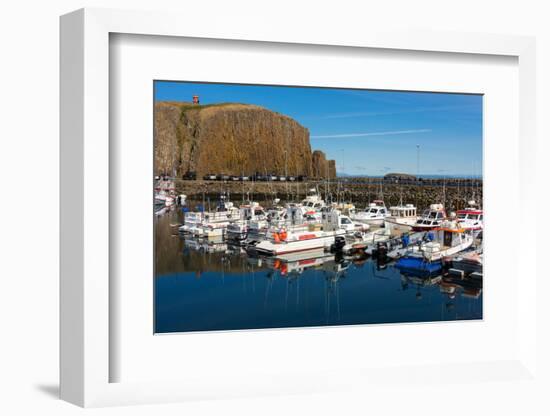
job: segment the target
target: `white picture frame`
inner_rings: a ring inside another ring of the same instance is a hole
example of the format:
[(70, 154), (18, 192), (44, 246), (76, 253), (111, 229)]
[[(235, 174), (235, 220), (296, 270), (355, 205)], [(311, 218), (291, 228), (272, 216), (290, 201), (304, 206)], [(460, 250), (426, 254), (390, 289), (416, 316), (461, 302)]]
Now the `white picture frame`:
[[(117, 358), (110, 348), (110, 309), (112, 300), (109, 276), (112, 265), (109, 252), (110, 200), (109, 113), (110, 76), (109, 71), (109, 34), (121, 34), (212, 39), (290, 44), (437, 52), (442, 54), (503, 55), (517, 58), (519, 70), (519, 189), (516, 194), (522, 201), (519, 219), (525, 241), (536, 241), (536, 230), (529, 226), (528, 208), (534, 205), (534, 183), (529, 180), (535, 172), (535, 40), (528, 37), (480, 34), (382, 31), (377, 29), (344, 30), (328, 34), (323, 28), (310, 27), (306, 33), (298, 28), (286, 28), (283, 32), (276, 23), (251, 27), (244, 35), (235, 32), (235, 27), (246, 28), (245, 22), (228, 22), (223, 19), (188, 19), (177, 14), (97, 9), (82, 9), (61, 18), (61, 304), (61, 398), (81, 406), (98, 406), (176, 401), (215, 397), (237, 397), (270, 394), (334, 391), (342, 388), (341, 377), (350, 377), (358, 387), (390, 382), (390, 377), (403, 378), (398, 369), (370, 368), (368, 374), (345, 368), (334, 370), (335, 380), (321, 382), (312, 375), (281, 374), (268, 380), (235, 380), (235, 374), (222, 374), (216, 386), (208, 379), (199, 380), (134, 382), (111, 382), (110, 366)], [(466, 381), (470, 372), (482, 372), (490, 379), (524, 380), (536, 378), (536, 270), (532, 252), (518, 250), (518, 262), (523, 262), (522, 286), (517, 290), (518, 353), (506, 360), (458, 365), (452, 362), (424, 366), (419, 365), (410, 381), (433, 382), (443, 368), (447, 368)], [(401, 371), (410, 374), (412, 369)]]

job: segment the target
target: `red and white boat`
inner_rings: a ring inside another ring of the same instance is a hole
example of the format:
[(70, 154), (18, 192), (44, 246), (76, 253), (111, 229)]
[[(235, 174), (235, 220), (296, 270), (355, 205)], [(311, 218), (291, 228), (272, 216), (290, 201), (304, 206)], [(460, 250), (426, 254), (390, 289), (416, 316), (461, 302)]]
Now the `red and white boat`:
[(462, 210), (457, 211), (457, 220), (460, 224), (463, 229), (471, 231), (475, 234), (480, 232), (483, 228), (483, 210), (476, 208), (476, 204), (473, 200), (468, 202), (469, 207)]
[(288, 231), (281, 229), (281, 230), (272, 232), (268, 234), (267, 239), (256, 243), (251, 249), (255, 251), (259, 254), (274, 256), (279, 256), (291, 253), (295, 253), (303, 251), (318, 249), (329, 249), (336, 243), (336, 238), (340, 236), (344, 239), (345, 231), (340, 229), (331, 231)]
[(302, 225), (298, 228), (288, 228), (284, 227), (276, 228), (271, 228), (267, 233), (265, 240), (251, 242), (248, 248), (249, 250), (258, 254), (273, 256), (278, 256), (310, 250), (319, 249), (329, 250), (336, 245), (343, 247), (345, 244), (346, 229), (341, 228), (341, 218), (338, 212), (334, 211), (327, 217), (322, 225), (309, 224), (305, 229)]
[(445, 210), (442, 204), (431, 204), (429, 208), (425, 210), (423, 214), (417, 220), (412, 226), (412, 231), (429, 231), (440, 227), (443, 222), (447, 219), (447, 215)]

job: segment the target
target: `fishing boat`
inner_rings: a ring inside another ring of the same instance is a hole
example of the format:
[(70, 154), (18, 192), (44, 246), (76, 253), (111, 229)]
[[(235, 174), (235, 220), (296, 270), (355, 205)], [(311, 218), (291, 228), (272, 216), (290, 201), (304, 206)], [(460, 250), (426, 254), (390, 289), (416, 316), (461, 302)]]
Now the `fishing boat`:
[(378, 258), (380, 260), (390, 259), (391, 260), (395, 260), (400, 258), (407, 254), (410, 249), (411, 245), (417, 244), (424, 237), (424, 233), (420, 232), (414, 233), (405, 233), (398, 237), (389, 238), (385, 241), (380, 241), (366, 249), (366, 253)]
[(410, 231), (417, 221), (418, 220), (416, 207), (412, 204), (400, 204), (400, 205), (389, 207), (390, 215), (384, 219), (384, 226), (389, 229), (392, 235), (398, 235)]
[(442, 204), (431, 204), (429, 208), (425, 210), (421, 217), (419, 217), (412, 227), (413, 231), (427, 231), (435, 229), (441, 226), (442, 222), (446, 220), (447, 218), (446, 212)]
[(320, 211), (326, 204), (325, 202), (319, 193), (315, 188), (310, 188), (305, 198), (301, 201), (301, 205), (311, 210)]
[(315, 220), (319, 221), (321, 218), (321, 211), (326, 205), (325, 201), (324, 201), (319, 193), (315, 188), (311, 188), (308, 192), (306, 196), (299, 205), (305, 210), (304, 215), (308, 220)]
[(255, 202), (250, 202), (250, 203), (239, 206), (239, 220), (232, 221), (226, 226), (227, 236), (229, 239), (241, 241), (247, 238), (250, 228), (250, 223), (253, 221), (257, 223), (266, 219), (266, 213), (259, 203)]
[(472, 231), (476, 235), (480, 233), (483, 228), (483, 210), (476, 207), (476, 202), (473, 200), (468, 201), (468, 207), (462, 210), (457, 210), (457, 221), (461, 224), (462, 228)]
[(359, 252), (366, 252), (380, 242), (384, 242), (391, 238), (387, 230), (388, 229), (378, 229), (373, 231), (361, 234), (358, 238), (357, 236), (355, 240), (343, 247), (343, 252), (347, 254), (353, 254)]
[(280, 231), (269, 234), (265, 240), (257, 242), (250, 247), (251, 250), (264, 255), (276, 256), (303, 251), (317, 249), (329, 249), (336, 243), (336, 237), (342, 236), (346, 233), (342, 230), (326, 231), (303, 231), (295, 232), (282, 229)]
[(206, 228), (210, 229), (215, 228), (226, 228), (231, 221), (236, 221), (241, 220), (241, 211), (230, 202), (225, 202), (225, 198), (222, 197), (220, 203), (216, 209), (216, 211), (208, 212), (198, 211), (200, 212), (185, 212), (184, 217), (184, 224), (179, 229), (180, 232), (185, 233), (189, 233), (201, 236), (204, 232)]
[(368, 231), (370, 227), (368, 224), (360, 222), (353, 221), (350, 216), (342, 214), (340, 210), (332, 208), (327, 206), (321, 210), (321, 222), (324, 223), (329, 222), (332, 220), (337, 221), (336, 227), (344, 230), (348, 234), (362, 234)]
[(357, 211), (350, 215), (351, 219), (354, 221), (364, 223), (371, 225), (382, 226), (385, 220), (389, 215), (387, 208), (382, 200), (375, 200), (367, 206), (363, 211)]
[(277, 256), (304, 251), (318, 249), (331, 249), (340, 248), (345, 245), (345, 237), (346, 231), (340, 228), (339, 213), (335, 211), (325, 222), (322, 227), (318, 227), (314, 224), (310, 224), (308, 229), (299, 228), (298, 230), (285, 227), (269, 230), (265, 239), (260, 239), (250, 242), (248, 246), (248, 251), (254, 254), (259, 254), (273, 256)]
[(427, 273), (435, 273), (441, 271), (443, 264), (442, 259), (447, 256), (451, 256), (467, 249), (473, 244), (473, 234), (461, 228), (457, 228), (450, 226), (440, 228), (427, 232), (424, 239), (411, 246), (405, 255), (397, 261), (396, 267), (403, 271)]

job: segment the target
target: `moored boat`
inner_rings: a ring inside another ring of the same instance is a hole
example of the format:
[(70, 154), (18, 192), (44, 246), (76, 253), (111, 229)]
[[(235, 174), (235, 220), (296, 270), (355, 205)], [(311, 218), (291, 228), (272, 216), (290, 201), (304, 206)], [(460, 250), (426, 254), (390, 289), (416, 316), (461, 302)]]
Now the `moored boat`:
[(356, 211), (350, 215), (351, 219), (354, 221), (372, 225), (382, 226), (385, 220), (389, 215), (387, 208), (382, 200), (375, 200), (367, 206), (364, 210), (360, 211)]
[(461, 228), (449, 227), (447, 228), (440, 228), (427, 232), (423, 240), (411, 246), (405, 255), (397, 261), (396, 267), (403, 271), (415, 271), (432, 273), (441, 270), (444, 265), (442, 261), (444, 257), (456, 254), (469, 248), (473, 242), (473, 235)]
[(389, 210), (390, 215), (384, 219), (384, 226), (389, 229), (392, 235), (398, 235), (410, 231), (418, 219), (416, 207), (412, 204), (399, 205), (390, 207)]
[(457, 220), (461, 225), (463, 229), (469, 230), (473, 232), (477, 235), (482, 231), (483, 227), (483, 210), (476, 207), (476, 202), (472, 200), (468, 202), (468, 207), (462, 210), (457, 210)]
[(413, 231), (427, 231), (432, 230), (438, 228), (447, 217), (446, 212), (442, 204), (431, 204), (429, 208), (424, 211), (421, 217), (419, 217), (412, 227)]
[(266, 238), (250, 242), (248, 247), (248, 251), (259, 254), (280, 256), (286, 254), (309, 250), (320, 249), (332, 249), (336, 247), (342, 248), (345, 243), (345, 237), (346, 231), (340, 227), (340, 214), (335, 210), (330, 217), (326, 218), (322, 225), (309, 224), (305, 230), (302, 225), (297, 229), (293, 229), (288, 227), (272, 228), (267, 232)]

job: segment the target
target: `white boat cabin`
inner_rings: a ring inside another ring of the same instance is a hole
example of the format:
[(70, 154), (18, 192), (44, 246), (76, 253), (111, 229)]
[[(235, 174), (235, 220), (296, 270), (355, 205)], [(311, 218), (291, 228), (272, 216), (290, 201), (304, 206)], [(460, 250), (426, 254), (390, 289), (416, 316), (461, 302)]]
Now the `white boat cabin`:
[(432, 204), (429, 209), (425, 210), (420, 218), (415, 222), (415, 227), (421, 228), (425, 228), (436, 227), (440, 225), (447, 217), (447, 216), (442, 204)]
[(402, 205), (390, 207), (390, 217), (393, 217), (394, 219), (405, 218), (413, 218), (417, 217), (417, 211), (416, 207), (412, 204), (405, 204), (407, 205)]
[(326, 205), (325, 202), (319, 194), (315, 188), (311, 188), (308, 192), (305, 199), (300, 203), (309, 210), (319, 211)]
[(251, 202), (251, 203), (239, 206), (240, 213), (240, 217), (245, 220), (257, 220), (266, 218), (266, 213), (262, 206), (261, 206), (256, 202)]

